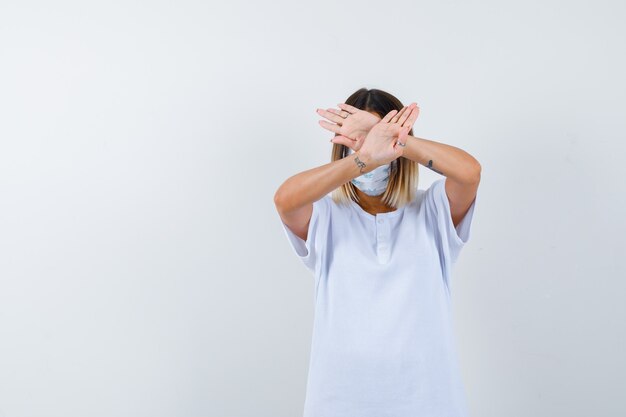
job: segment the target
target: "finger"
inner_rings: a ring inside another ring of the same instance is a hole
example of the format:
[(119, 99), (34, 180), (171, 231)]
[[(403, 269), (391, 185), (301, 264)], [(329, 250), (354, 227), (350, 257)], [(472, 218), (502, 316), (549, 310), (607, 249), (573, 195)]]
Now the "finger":
[(317, 109), (317, 113), (321, 116), (326, 118), (327, 119), (339, 124), (342, 123), (344, 119), (341, 117), (326, 110), (321, 109)]
[(419, 115), (419, 107), (415, 106), (406, 120), (403, 124), (403, 126), (408, 126), (410, 130), (411, 126), (412, 127)]
[(388, 123), (391, 119), (397, 112), (397, 110), (391, 110), (381, 121), (381, 122)]
[(338, 106), (340, 108), (351, 114), (359, 111), (360, 110), (350, 105), (343, 103), (339, 103)]
[(326, 110), (327, 111), (337, 115), (343, 119), (344, 119), (350, 114), (345, 111), (340, 111), (336, 109), (330, 108)]
[(354, 150), (354, 146), (356, 145), (356, 141), (353, 140), (345, 136), (341, 135), (336, 135), (338, 136), (333, 137), (330, 142), (337, 144), (343, 145), (349, 147), (349, 148)]
[(330, 123), (324, 120), (320, 120), (319, 123), (323, 128), (332, 132), (339, 134), (341, 129), (341, 127), (340, 126), (336, 124)]
[(363, 144), (365, 138), (363, 137), (355, 140), (355, 144), (353, 148), (353, 149), (355, 152), (359, 150)]
[(410, 130), (410, 128), (408, 127), (403, 127), (400, 131), (398, 136), (398, 140), (397, 141), (405, 145), (408, 138), (408, 133)]
[(391, 119), (390, 123), (396, 123), (399, 119), (406, 111), (407, 107), (405, 106), (398, 112), (396, 116), (395, 116)]
[(409, 106), (404, 109), (405, 110), (401, 116), (399, 118), (398, 116), (397, 124), (398, 122), (401, 126), (405, 122), (410, 115), (413, 110), (415, 106), (414, 102), (413, 104), (412, 102)]

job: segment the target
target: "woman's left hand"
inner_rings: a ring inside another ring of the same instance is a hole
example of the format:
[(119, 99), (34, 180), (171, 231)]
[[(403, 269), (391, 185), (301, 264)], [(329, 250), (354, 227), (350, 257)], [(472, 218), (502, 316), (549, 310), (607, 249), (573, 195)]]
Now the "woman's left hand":
[(336, 134), (336, 136), (330, 141), (337, 144), (342, 144), (350, 148), (355, 152), (360, 149), (364, 139), (373, 126), (377, 124), (381, 119), (375, 115), (346, 104), (341, 103), (337, 106), (342, 110), (338, 110), (330, 108), (326, 110), (318, 109), (317, 113), (321, 116), (333, 122), (331, 123), (325, 120), (318, 121), (322, 127)]

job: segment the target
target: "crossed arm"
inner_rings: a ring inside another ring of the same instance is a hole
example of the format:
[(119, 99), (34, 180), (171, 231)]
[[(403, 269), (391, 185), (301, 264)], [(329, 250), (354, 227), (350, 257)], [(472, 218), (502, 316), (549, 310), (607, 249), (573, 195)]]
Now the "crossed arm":
[(408, 136), (403, 156), (417, 162), (446, 177), (445, 186), (446, 194), (448, 198), (453, 222), (456, 227), (464, 217), (476, 196), (481, 174), (481, 167), (478, 161), (468, 153), (459, 148), (430, 140)]
[[(461, 149), (450, 145), (418, 137), (407, 135), (404, 141), (406, 146), (401, 148), (401, 156), (416, 162), (446, 177), (445, 186), (446, 193), (449, 201), (453, 221), (455, 228), (464, 217), (476, 196), (481, 174), (481, 165), (473, 156)], [(338, 104), (341, 110), (333, 109), (322, 110), (318, 108), (318, 114), (334, 123), (323, 120), (319, 122), (321, 126), (337, 134), (332, 141), (350, 147), (356, 152), (361, 146), (368, 132), (380, 118), (366, 111), (344, 104)], [(413, 103), (396, 114), (392, 120), (398, 120), (407, 119), (409, 127), (413, 124), (419, 113), (419, 107)]]
[[(350, 126), (362, 125), (359, 121), (368, 121), (370, 125), (357, 136), (363, 136), (358, 143), (358, 151), (355, 145), (356, 141), (345, 137), (340, 138), (351, 142), (348, 146), (355, 150), (354, 158), (350, 157), (341, 158), (324, 165), (304, 171), (290, 177), (281, 184), (274, 196), (274, 201), (277, 210), (282, 220), (297, 236), (306, 241), (309, 224), (313, 208), (313, 203), (338, 187), (361, 175), (369, 172), (377, 167), (388, 163), (401, 156), (410, 126), (413, 120), (408, 112), (401, 118), (396, 118), (398, 110), (393, 110), (380, 119), (367, 112), (361, 113), (355, 117), (350, 117), (348, 121), (334, 114), (330, 117), (344, 120), (342, 129), (346, 130)], [(333, 140), (339, 140), (337, 135)]]

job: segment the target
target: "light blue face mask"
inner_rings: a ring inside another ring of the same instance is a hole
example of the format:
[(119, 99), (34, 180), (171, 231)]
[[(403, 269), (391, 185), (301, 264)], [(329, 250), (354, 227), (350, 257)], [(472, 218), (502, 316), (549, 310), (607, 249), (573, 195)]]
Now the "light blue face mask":
[[(353, 184), (363, 192), (370, 196), (377, 196), (384, 193), (388, 185), (391, 163), (381, 166), (380, 166), (371, 171), (351, 180), (352, 185)], [(348, 155), (353, 153), (352, 149), (348, 148)]]

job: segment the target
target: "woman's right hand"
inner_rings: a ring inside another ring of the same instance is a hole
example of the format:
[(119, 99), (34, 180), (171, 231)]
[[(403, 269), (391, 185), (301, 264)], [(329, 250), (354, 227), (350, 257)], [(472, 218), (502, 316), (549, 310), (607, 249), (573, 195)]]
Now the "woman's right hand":
[(390, 112), (378, 123), (369, 131), (357, 153), (360, 159), (369, 166), (368, 171), (380, 166), (387, 164), (401, 156), (405, 148), (397, 143), (406, 144), (408, 134), (419, 113), (419, 108), (415, 103), (411, 103), (408, 107), (404, 107), (399, 113), (396, 109)]

